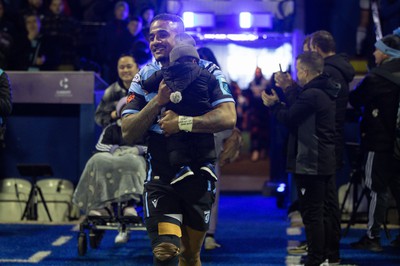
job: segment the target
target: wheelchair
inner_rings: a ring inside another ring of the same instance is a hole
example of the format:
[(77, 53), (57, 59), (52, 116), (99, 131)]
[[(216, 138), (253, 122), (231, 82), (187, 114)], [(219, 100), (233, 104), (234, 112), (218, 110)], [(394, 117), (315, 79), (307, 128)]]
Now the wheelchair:
[(79, 224), (78, 243), (78, 255), (83, 256), (87, 253), (88, 247), (88, 234), (89, 236), (89, 246), (93, 249), (97, 249), (100, 245), (106, 230), (116, 230), (119, 232), (142, 231), (146, 230), (142, 217), (138, 213), (138, 216), (123, 216), (123, 205), (120, 201), (116, 204), (112, 204), (112, 208), (105, 208), (109, 215), (92, 215), (88, 214), (83, 221)]

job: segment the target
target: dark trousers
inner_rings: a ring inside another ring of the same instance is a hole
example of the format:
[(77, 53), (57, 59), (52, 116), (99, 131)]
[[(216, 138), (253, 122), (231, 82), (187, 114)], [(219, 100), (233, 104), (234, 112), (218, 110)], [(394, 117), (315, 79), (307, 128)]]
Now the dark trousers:
[(338, 191), (336, 185), (336, 175), (332, 175), (329, 179), (325, 197), (324, 212), (325, 241), (325, 257), (331, 262), (335, 262), (339, 261), (340, 257), (340, 253), (339, 249), (340, 247), (341, 231), (341, 214), (339, 206)]
[(300, 210), (305, 228), (306, 237), (308, 246), (308, 256), (306, 264), (308, 266), (321, 264), (327, 258), (333, 261), (339, 258), (340, 224), (340, 214), (337, 197), (337, 193), (334, 175), (305, 175), (295, 174), (296, 185), (299, 199)]
[(396, 201), (397, 208), (400, 214), (400, 161), (395, 159), (391, 152), (373, 152), (369, 151), (367, 155), (365, 166), (365, 186), (369, 189), (368, 198), (369, 207), (368, 214), (368, 229), (367, 233), (369, 237), (380, 237), (380, 230), (386, 218), (386, 212), (388, 205), (389, 193), (388, 188), (390, 188), (393, 196)]

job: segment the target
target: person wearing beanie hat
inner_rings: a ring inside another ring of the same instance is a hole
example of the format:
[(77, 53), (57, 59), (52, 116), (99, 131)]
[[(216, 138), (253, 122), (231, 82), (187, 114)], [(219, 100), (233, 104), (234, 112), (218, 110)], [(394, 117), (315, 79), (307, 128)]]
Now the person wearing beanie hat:
[[(390, 188), (397, 205), (398, 212), (400, 213), (400, 150), (396, 149), (400, 143), (400, 109), (399, 105), (400, 89), (400, 27), (392, 33), (375, 42), (375, 52), (373, 53), (377, 67), (372, 69), (350, 94), (350, 103), (353, 107), (363, 109), (360, 127), (361, 141), (365, 154), (365, 184), (368, 191), (367, 195), (369, 203), (367, 233), (357, 242), (351, 243), (351, 247), (358, 249), (364, 249), (375, 252), (383, 251), (380, 240), (380, 230), (386, 219), (386, 212), (389, 197), (388, 188)], [(391, 246), (400, 247), (400, 234), (391, 242)]]
[[(191, 153), (191, 158), (195, 158), (191, 164), (193, 175), (187, 176), (183, 182), (171, 183), (181, 168), (170, 163), (168, 144), (170, 138), (177, 134), (189, 132), (188, 138), (210, 134), (233, 128), (236, 122), (235, 104), (224, 75), (211, 61), (199, 60), (197, 64), (201, 68), (193, 67), (195, 59), (190, 62), (183, 62), (184, 58), (174, 62), (170, 63), (170, 51), (181, 42), (174, 37), (184, 32), (184, 24), (182, 18), (173, 14), (157, 14), (150, 24), (149, 37), (150, 49), (155, 61), (142, 68), (132, 81), (126, 106), (123, 111), (122, 130), (124, 138), (131, 144), (147, 135), (148, 143), (148, 160), (149, 170), (144, 188), (144, 218), (153, 253), (153, 265), (202, 265), (200, 256), (202, 244), (210, 222), (210, 215), (215, 196), (215, 182), (202, 177), (207, 171), (201, 170), (201, 159), (196, 156), (197, 152), (192, 146)], [(148, 84), (147, 81), (152, 74), (162, 68), (163, 79), (160, 83)], [(172, 102), (170, 96), (174, 90), (181, 90), (182, 100), (174, 99), (176, 103)], [(205, 81), (199, 89), (192, 85), (199, 79)], [(203, 150), (211, 149), (206, 142), (202, 146)], [(205, 111), (207, 106), (211, 106), (210, 111)], [(203, 70), (208, 71), (207, 75), (209, 79), (205, 78), (206, 74)], [(201, 146), (200, 139), (197, 145)], [(196, 114), (194, 116), (184, 114)]]
[(187, 44), (179, 44), (172, 49), (170, 55), (170, 62), (175, 62), (182, 58), (187, 57), (193, 58), (198, 60), (196, 62), (200, 59), (199, 56), (199, 55), (195, 47), (191, 45)]
[[(170, 98), (171, 103), (166, 106), (166, 110), (171, 110), (185, 116), (197, 116), (208, 112), (213, 109), (210, 103), (209, 88), (206, 84), (212, 84), (213, 87), (218, 86), (217, 81), (212, 74), (198, 65), (199, 57), (194, 39), (188, 34), (184, 33), (176, 35), (175, 39), (177, 44), (171, 51), (169, 57), (170, 61), (170, 65), (162, 68), (143, 82), (143, 88), (157, 88), (162, 79), (172, 91)], [(193, 165), (200, 165), (200, 171), (201, 175), (213, 181), (217, 181), (217, 177), (214, 166), (216, 158), (214, 142), (214, 137), (212, 133), (198, 133), (194, 134), (188, 130), (177, 133), (171, 136), (167, 139), (167, 148), (169, 155), (169, 160), (171, 164), (178, 169), (176, 175), (170, 182), (172, 185), (194, 175)], [(156, 92), (151, 90), (148, 92)]]

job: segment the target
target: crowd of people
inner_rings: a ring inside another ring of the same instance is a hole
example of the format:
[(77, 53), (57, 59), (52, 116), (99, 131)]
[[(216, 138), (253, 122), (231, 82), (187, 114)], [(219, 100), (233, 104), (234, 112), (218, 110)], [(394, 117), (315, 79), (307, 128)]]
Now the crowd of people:
[[(287, 150), (287, 171), (293, 174), (295, 179), (301, 216), (305, 227), (306, 242), (294, 250), (298, 253), (300, 249), (307, 254), (304, 265), (321, 265), (325, 262), (336, 264), (340, 263), (341, 214), (339, 210), (335, 176), (343, 165), (344, 126), (346, 110), (348, 101), (355, 108), (363, 108), (360, 130), (360, 143), (363, 153), (365, 166), (363, 167), (369, 205), (367, 234), (357, 242), (350, 244), (353, 248), (379, 252), (383, 250), (380, 239), (381, 228), (385, 221), (390, 189), (400, 212), (399, 160), (396, 156), (397, 133), (399, 129), (399, 81), (394, 74), (399, 72), (400, 44), (400, 28), (376, 42), (374, 56), (377, 67), (372, 69), (351, 93), (348, 85), (355, 73), (347, 58), (335, 52), (335, 41), (328, 31), (316, 31), (306, 38), (303, 48), (305, 52), (296, 58), (297, 79), (299, 84), (294, 83), (289, 73), (275, 72), (276, 85), (284, 90), (284, 97), (279, 97), (275, 89), (268, 92), (262, 92), (263, 103), (270, 108), (273, 116), (289, 128), (289, 136)], [(399, 235), (391, 243), (395, 248), (399, 246)]]
[[(106, 82), (110, 83), (116, 80), (117, 76), (115, 69), (119, 55), (123, 53), (134, 53), (138, 63), (142, 65), (151, 60), (151, 55), (146, 37), (148, 29), (148, 21), (152, 19), (156, 10), (154, 6), (146, 4), (134, 6), (131, 1), (87, 1), (83, 3), (79, 1), (51, 0), (36, 0), (20, 1), (12, 5), (1, 0), (0, 5), (0, 67), (9, 70), (37, 71), (42, 70), (90, 70), (99, 73)], [(96, 16), (89, 15), (96, 12)]]

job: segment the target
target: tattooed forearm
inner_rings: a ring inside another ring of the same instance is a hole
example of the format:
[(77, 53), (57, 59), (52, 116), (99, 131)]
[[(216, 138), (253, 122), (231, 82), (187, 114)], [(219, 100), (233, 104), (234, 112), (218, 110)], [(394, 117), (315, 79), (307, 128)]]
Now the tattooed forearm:
[(236, 113), (234, 103), (222, 103), (211, 111), (201, 116), (194, 117), (193, 122), (193, 128), (192, 132), (213, 133), (219, 132), (227, 129), (231, 129), (235, 126), (236, 122)]
[(159, 114), (161, 109), (157, 102), (152, 100), (138, 113), (129, 115), (122, 119), (122, 132), (124, 140), (128, 142), (129, 144), (133, 144), (142, 138), (149, 128), (153, 123)]

